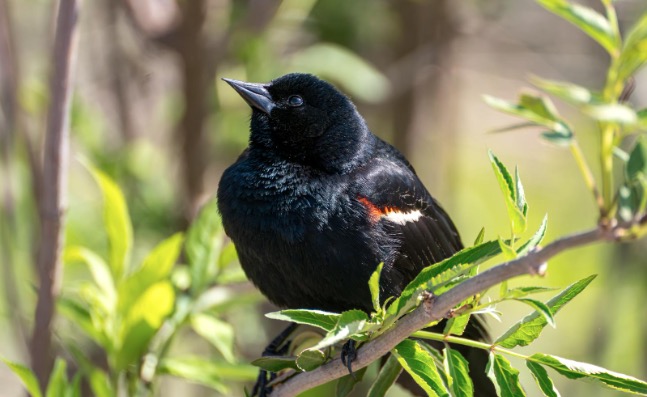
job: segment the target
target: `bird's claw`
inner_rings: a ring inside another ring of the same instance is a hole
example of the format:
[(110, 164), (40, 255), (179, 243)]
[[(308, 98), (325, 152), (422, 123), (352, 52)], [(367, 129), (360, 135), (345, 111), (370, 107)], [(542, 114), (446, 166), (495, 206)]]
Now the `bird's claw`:
[(340, 358), (344, 366), (348, 369), (349, 373), (354, 380), (357, 380), (352, 368), (352, 362), (356, 359), (357, 355), (357, 341), (350, 339), (343, 345)]

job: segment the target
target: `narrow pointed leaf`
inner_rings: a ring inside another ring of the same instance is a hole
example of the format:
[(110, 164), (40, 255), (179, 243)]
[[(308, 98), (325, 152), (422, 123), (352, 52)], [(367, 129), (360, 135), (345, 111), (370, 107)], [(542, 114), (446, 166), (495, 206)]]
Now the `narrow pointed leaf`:
[(536, 247), (542, 242), (546, 232), (547, 226), (547, 213), (543, 219), (541, 224), (537, 232), (525, 243), (518, 249), (518, 255), (521, 256), (525, 255)]
[(46, 393), (46, 397), (58, 397), (65, 396), (66, 392), (68, 388), (68, 383), (66, 369), (67, 366), (66, 361), (58, 357), (55, 362), (54, 367), (50, 376), (49, 382), (47, 386)]
[(575, 25), (597, 42), (611, 54), (615, 55), (619, 54), (620, 46), (620, 39), (614, 31), (609, 22), (605, 17), (594, 10), (574, 3), (570, 3), (565, 0), (539, 0), (537, 2), (550, 11)]
[(300, 309), (288, 309), (284, 310), (265, 314), (266, 317), (277, 320), (286, 321), (309, 325), (321, 328), (327, 331), (331, 331), (336, 326), (341, 314), (318, 310)]
[(412, 377), (421, 388), (430, 396), (450, 397), (436, 368), (433, 355), (428, 351), (422, 345), (415, 341), (405, 339), (396, 346), (392, 351), (399, 363)]
[(518, 298), (517, 301), (524, 303), (530, 306), (542, 315), (543, 315), (546, 320), (548, 324), (555, 328), (555, 322), (550, 308), (544, 303), (540, 301), (532, 299), (526, 298)]
[(524, 208), (518, 206), (518, 194), (515, 181), (507, 169), (500, 160), (496, 157), (492, 151), (489, 151), (490, 160), (497, 180), (504, 197), (513, 232), (516, 236), (524, 232), (526, 228), (526, 217), (524, 214)]
[(644, 137), (639, 137), (636, 143), (629, 156), (626, 166), (626, 177), (630, 180), (634, 180), (638, 178), (640, 174), (647, 176), (647, 145), (645, 141)]
[(470, 397), (474, 395), (474, 387), (471, 379), (469, 376), (469, 366), (467, 360), (456, 350), (446, 347), (444, 350), (444, 364), (446, 373), (450, 376), (450, 388), (454, 397)]
[(555, 290), (555, 288), (546, 287), (532, 286), (527, 286), (523, 287), (519, 287), (512, 289), (508, 290), (504, 297), (509, 298), (521, 298), (531, 294), (540, 293), (551, 291)]
[(569, 82), (564, 82), (545, 79), (534, 76), (531, 79), (533, 84), (544, 91), (561, 99), (567, 102), (578, 105), (581, 104), (588, 104), (595, 98), (594, 94), (586, 88)]
[(611, 388), (631, 393), (647, 395), (647, 382), (630, 376), (605, 369), (591, 364), (579, 362), (551, 355), (537, 353), (529, 357), (528, 360), (550, 367), (570, 379), (589, 379), (598, 381)]
[(86, 166), (101, 189), (103, 198), (103, 215), (106, 231), (108, 236), (109, 254), (110, 259), (109, 264), (114, 280), (118, 280), (122, 277), (126, 270), (129, 262), (133, 239), (133, 235), (132, 226), (126, 202), (122, 192), (118, 185), (109, 177), (103, 172), (92, 166)]
[(483, 227), (479, 232), (473, 244), (473, 246), (475, 246), (479, 245), (483, 242), (485, 231), (485, 227)]
[(380, 298), (380, 275), (383, 267), (383, 263), (380, 263), (369, 279), (369, 287), (372, 299), (373, 307), (376, 313), (381, 311)]
[(602, 104), (600, 105), (593, 105), (585, 106), (582, 110), (587, 114), (596, 120), (602, 122), (609, 122), (626, 125), (635, 125), (638, 121), (638, 116), (632, 108), (626, 105), (620, 104)]
[(499, 235), (498, 239), (499, 245), (503, 254), (507, 261), (508, 260), (512, 260), (518, 257), (518, 255), (514, 248), (506, 243)]
[[(517, 346), (525, 346), (529, 344), (537, 338), (547, 323), (546, 317), (539, 312), (535, 311), (524, 318), (513, 326), (496, 340), (495, 344), (499, 345), (506, 348), (511, 348)], [(559, 294), (548, 301), (546, 305), (550, 310), (553, 316), (566, 304), (586, 288), (596, 276), (593, 275), (573, 283)]]
[(233, 349), (234, 347), (234, 338), (235, 332), (231, 324), (225, 322), (210, 315), (204, 314), (193, 314), (190, 319), (193, 330), (212, 344), (222, 355), (225, 360), (231, 363), (235, 362), (236, 360)]
[(538, 386), (546, 397), (560, 397), (559, 393), (549, 376), (545, 368), (539, 364), (531, 361), (526, 361), (526, 365), (530, 370)]
[(219, 268), (218, 263), (224, 240), (221, 220), (217, 206), (217, 201), (213, 199), (203, 206), (197, 217), (191, 225), (188, 231), (185, 245), (185, 249), (191, 276), (191, 289), (195, 292), (202, 291), (207, 285), (212, 284), (214, 279), (218, 274)]
[(42, 397), (38, 381), (35, 376), (31, 369), (21, 364), (13, 362), (3, 358), (0, 358), (0, 360), (4, 362), (15, 375), (19, 377), (23, 385), (32, 397)]
[(251, 364), (255, 366), (259, 367), (271, 372), (278, 372), (290, 368), (288, 369), (300, 370), (296, 363), (296, 358), (289, 356), (265, 356), (252, 361)]
[(318, 343), (311, 349), (322, 349), (333, 345), (347, 339), (352, 338), (362, 331), (368, 320), (368, 316), (364, 311), (358, 310), (351, 310), (342, 312), (334, 328)]
[(511, 366), (510, 362), (503, 356), (499, 354), (491, 354), (488, 366), (488, 376), (496, 386), (498, 392), (498, 396), (503, 397), (522, 397), (526, 395), (519, 381), (519, 371)]
[(384, 397), (389, 389), (390, 389), (397, 379), (402, 371), (402, 366), (399, 362), (397, 357), (392, 353), (380, 370), (377, 377), (368, 392), (367, 397)]
[(635, 74), (641, 68), (647, 64), (647, 14), (644, 14), (630, 30), (626, 36), (625, 44), (619, 59), (618, 74), (619, 81), (623, 81)]
[(540, 117), (547, 120), (555, 121), (559, 120), (557, 113), (557, 110), (554, 105), (550, 100), (550, 99), (544, 96), (539, 96), (527, 93), (522, 93), (519, 99), (519, 105), (524, 107), (529, 110), (533, 112)]

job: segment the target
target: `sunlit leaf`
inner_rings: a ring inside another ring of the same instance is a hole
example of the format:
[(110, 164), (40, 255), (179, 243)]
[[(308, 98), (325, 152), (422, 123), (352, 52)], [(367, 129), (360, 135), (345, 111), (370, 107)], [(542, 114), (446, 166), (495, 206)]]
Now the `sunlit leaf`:
[(520, 202), (515, 181), (501, 161), (496, 157), (492, 151), (489, 151), (489, 155), (493, 169), (501, 190), (503, 193), (513, 232), (516, 235), (523, 233), (526, 229), (526, 217), (524, 214), (524, 207), (519, 207)]
[[(531, 109), (521, 104), (515, 104), (502, 99), (486, 95), (482, 96), (486, 103), (493, 108), (502, 112), (510, 114), (524, 119), (530, 121), (534, 124), (546, 127), (552, 130), (561, 131), (565, 128), (560, 120), (556, 119), (556, 115), (546, 116), (554, 111), (554, 107), (552, 105), (545, 105), (550, 107), (540, 109), (539, 107), (536, 109)], [(541, 101), (541, 99), (536, 100)]]
[(384, 397), (386, 393), (396, 381), (402, 371), (402, 366), (399, 362), (397, 356), (391, 354), (385, 362), (368, 392), (367, 397)]
[(530, 370), (534, 379), (544, 395), (547, 397), (561, 397), (558, 391), (553, 383), (544, 367), (534, 362), (530, 361), (526, 361), (526, 365)]
[(610, 54), (617, 55), (620, 49), (620, 39), (607, 19), (602, 15), (590, 8), (563, 0), (538, 0), (536, 1), (550, 11), (575, 25), (606, 49)]
[(322, 349), (331, 346), (344, 340), (353, 337), (363, 330), (368, 320), (368, 316), (364, 311), (355, 309), (343, 312), (339, 317), (337, 323), (333, 329), (329, 331), (327, 335), (316, 345), (311, 349)]
[(89, 381), (90, 387), (94, 396), (99, 397), (115, 397), (116, 395), (115, 391), (114, 391), (106, 373), (99, 369), (95, 369), (90, 372)]
[(68, 388), (68, 383), (66, 370), (67, 366), (66, 361), (59, 357), (55, 361), (53, 370), (52, 371), (46, 391), (46, 397), (60, 397), (65, 396)]
[(84, 247), (76, 246), (72, 246), (70, 247), (66, 247), (64, 252), (63, 257), (65, 263), (77, 262), (81, 262), (86, 264), (97, 286), (105, 295), (108, 301), (115, 302), (116, 298), (116, 290), (109, 267), (101, 257), (92, 251)]
[(209, 285), (218, 274), (218, 263), (223, 243), (223, 233), (221, 219), (218, 211), (217, 202), (214, 198), (205, 205), (191, 225), (187, 233), (185, 248), (191, 275), (191, 287), (194, 292), (203, 290), (205, 286)]
[(534, 75), (531, 79), (533, 84), (544, 91), (557, 97), (567, 102), (578, 105), (591, 103), (595, 96), (591, 91), (584, 87), (568, 82), (557, 81), (540, 78)]
[(517, 298), (516, 300), (523, 303), (527, 304), (533, 308), (542, 315), (543, 315), (549, 325), (555, 328), (555, 321), (552, 314), (551, 309), (544, 303), (540, 301), (532, 299), (526, 298)]
[(68, 319), (73, 324), (85, 332), (87, 336), (88, 336), (100, 345), (104, 347), (108, 345), (107, 339), (105, 335), (103, 327), (100, 326), (101, 323), (95, 323), (89, 309), (75, 299), (64, 296), (60, 296), (57, 300), (57, 312)]
[(598, 381), (613, 389), (620, 390), (627, 392), (644, 395), (647, 394), (647, 382), (641, 380), (630, 376), (608, 370), (604, 368), (589, 364), (566, 359), (556, 356), (539, 353), (529, 356), (528, 360), (550, 367), (570, 379), (589, 379)]
[(109, 254), (110, 259), (109, 263), (114, 280), (118, 280), (122, 277), (128, 266), (133, 239), (133, 235), (132, 226), (126, 203), (122, 192), (118, 185), (109, 177), (104, 173), (95, 167), (88, 165), (88, 169), (100, 187), (102, 192), (103, 200), (103, 214), (106, 231), (108, 236)]
[(499, 236), (498, 239), (499, 245), (501, 249), (501, 251), (506, 259), (507, 260), (511, 260), (516, 259), (518, 255), (516, 251), (513, 247), (509, 245)]
[(519, 100), (519, 105), (531, 111), (540, 117), (544, 119), (555, 121), (559, 120), (557, 110), (552, 102), (547, 98), (543, 96), (540, 96), (527, 93), (521, 93)]
[(625, 43), (619, 58), (618, 67), (618, 78), (622, 81), (635, 74), (641, 68), (647, 64), (647, 14), (644, 14), (633, 27), (630, 28), (626, 36)]
[(373, 307), (376, 312), (381, 312), (380, 297), (380, 275), (383, 267), (383, 263), (380, 263), (369, 279), (369, 287), (372, 299)]
[(235, 332), (232, 326), (228, 323), (218, 319), (210, 315), (202, 314), (193, 314), (190, 319), (192, 327), (197, 333), (211, 343), (222, 355), (228, 362), (235, 362), (235, 357), (233, 349), (234, 345), (234, 338)]
[(299, 324), (305, 324), (321, 328), (327, 331), (331, 330), (336, 326), (341, 314), (322, 311), (320, 310), (296, 309), (287, 309), (282, 311), (267, 313), (265, 316), (272, 319), (284, 321), (295, 322)]
[[(517, 346), (525, 346), (529, 344), (537, 338), (547, 323), (546, 317), (539, 312), (535, 311), (524, 318), (513, 326), (495, 341), (496, 344), (506, 348), (511, 348)], [(546, 305), (550, 310), (553, 316), (566, 304), (586, 288), (596, 276), (593, 275), (573, 283), (559, 294), (548, 301)]]
[(582, 108), (584, 112), (598, 121), (603, 122), (610, 122), (622, 124), (632, 125), (638, 123), (638, 117), (635, 111), (631, 107), (621, 104), (602, 104), (598, 105), (589, 105)]
[(479, 245), (483, 242), (485, 233), (485, 227), (483, 227), (479, 232), (473, 244), (473, 246), (475, 246)]
[(32, 397), (42, 397), (42, 394), (39, 385), (38, 381), (32, 370), (25, 366), (21, 364), (13, 362), (4, 358), (0, 358), (1, 361), (4, 362), (15, 375), (19, 377), (23, 385)]
[(468, 312), (468, 314), (459, 315), (454, 317), (449, 318), (446, 323), (445, 327), (442, 334), (449, 335), (453, 335), (460, 336), (463, 334), (471, 316)]
[(546, 287), (532, 286), (525, 286), (523, 287), (519, 287), (508, 290), (505, 297), (510, 298), (521, 298), (531, 294), (540, 293), (551, 291), (555, 290), (555, 288)]
[(487, 372), (488, 376), (496, 386), (498, 397), (521, 397), (526, 395), (519, 381), (519, 371), (511, 366), (510, 362), (506, 358), (499, 354), (491, 354)]
[(450, 397), (436, 368), (434, 361), (434, 357), (426, 348), (416, 341), (406, 339), (401, 342), (392, 350), (392, 354), (397, 358), (398, 362), (411, 376), (422, 389), (430, 396)]
[(522, 256), (529, 252), (539, 245), (542, 242), (546, 232), (547, 226), (547, 213), (544, 217), (540, 226), (536, 233), (525, 243), (517, 250), (518, 255)]
[(449, 384), (453, 397), (471, 397), (474, 393), (474, 387), (471, 379), (468, 374), (469, 372), (469, 368), (467, 360), (456, 350), (447, 347), (443, 350), (444, 354), (444, 364), (446, 373), (450, 376)]
[(633, 149), (630, 153), (629, 158), (626, 165), (626, 175), (627, 179), (632, 180), (636, 179), (641, 174), (647, 176), (647, 143), (645, 143), (645, 138), (641, 136), (637, 140)]

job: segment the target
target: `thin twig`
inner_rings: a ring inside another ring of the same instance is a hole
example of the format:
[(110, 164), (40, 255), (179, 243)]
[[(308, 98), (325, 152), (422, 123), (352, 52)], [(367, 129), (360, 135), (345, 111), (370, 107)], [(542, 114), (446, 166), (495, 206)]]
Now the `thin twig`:
[[(352, 363), (355, 370), (363, 368), (386, 354), (400, 342), (416, 331), (422, 329), (431, 322), (446, 317), (452, 308), (464, 300), (506, 280), (523, 275), (543, 274), (547, 260), (566, 250), (600, 241), (612, 241), (618, 239), (626, 230), (626, 225), (611, 228), (599, 227), (592, 230), (558, 239), (541, 249), (536, 250), (523, 257), (501, 264), (465, 281), (458, 286), (437, 297), (428, 295), (420, 306), (411, 313), (400, 320), (394, 328), (364, 345), (358, 351), (357, 359)], [(273, 397), (291, 397), (311, 388), (341, 377), (347, 375), (347, 370), (340, 359), (336, 359), (310, 372), (299, 373), (282, 384), (276, 385), (271, 395)]]
[(63, 236), (62, 230), (69, 140), (69, 114), (72, 86), (73, 68), (76, 52), (79, 4), (78, 0), (60, 0), (58, 7), (52, 59), (53, 67), (50, 79), (50, 102), (47, 119), (41, 186), (43, 195), (40, 207), (41, 237), (38, 255), (38, 271), (39, 285), (35, 317), (35, 324), (30, 349), (32, 367), (39, 381), (41, 389), (45, 390), (53, 362), (51, 351), (52, 339), (52, 329), (55, 301), (60, 289), (60, 259)]

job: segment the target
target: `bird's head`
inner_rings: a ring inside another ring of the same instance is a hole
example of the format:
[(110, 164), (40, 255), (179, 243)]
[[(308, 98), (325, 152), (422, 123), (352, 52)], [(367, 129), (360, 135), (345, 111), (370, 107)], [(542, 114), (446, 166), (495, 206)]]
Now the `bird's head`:
[(370, 135), (364, 121), (351, 101), (331, 84), (309, 74), (293, 73), (278, 78), (266, 84), (250, 83), (228, 79), (223, 79), (234, 88), (252, 108), (250, 146), (262, 150), (271, 151), (288, 160), (312, 166), (328, 172), (339, 172), (349, 169), (361, 156)]

